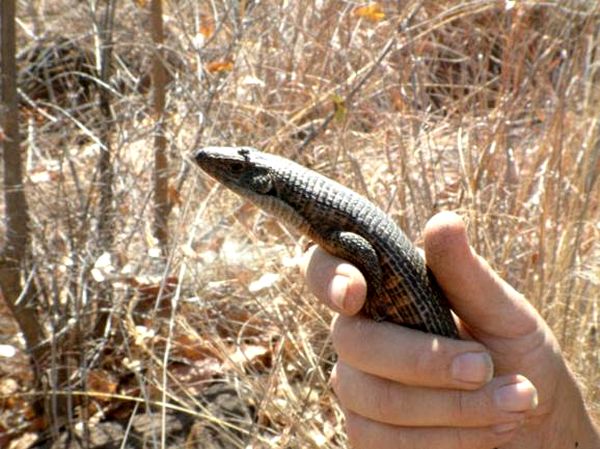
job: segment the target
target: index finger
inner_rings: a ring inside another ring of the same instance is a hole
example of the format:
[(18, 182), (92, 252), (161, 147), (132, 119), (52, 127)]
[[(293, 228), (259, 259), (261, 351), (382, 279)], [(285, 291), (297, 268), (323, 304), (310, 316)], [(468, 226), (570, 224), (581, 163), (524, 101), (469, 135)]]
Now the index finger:
[(344, 260), (331, 255), (317, 246), (313, 246), (305, 253), (301, 266), (302, 271), (309, 289), (318, 299), (337, 312), (347, 315), (353, 315), (359, 312), (363, 306), (366, 298), (367, 286), (365, 278), (358, 269)]

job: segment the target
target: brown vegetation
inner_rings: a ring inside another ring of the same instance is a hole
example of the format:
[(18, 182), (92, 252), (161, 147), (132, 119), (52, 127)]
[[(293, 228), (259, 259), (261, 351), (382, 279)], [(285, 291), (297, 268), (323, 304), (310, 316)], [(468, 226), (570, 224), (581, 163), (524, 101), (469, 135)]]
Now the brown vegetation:
[[(164, 36), (156, 30), (158, 1), (109, 2), (18, 2), (17, 40), (24, 189), (30, 212), (31, 256), (20, 268), (19, 282), (32, 288), (26, 301), (44, 332), (43, 356), (26, 352), (36, 347), (26, 333), (18, 310), (0, 305), (0, 447), (67, 447), (67, 441), (88, 441), (91, 447), (126, 438), (129, 447), (345, 447), (341, 416), (327, 383), (334, 355), (328, 342), (329, 311), (310, 297), (295, 267), (304, 244), (277, 223), (192, 170), (186, 158), (199, 145), (250, 145), (296, 159), (367, 195), (390, 213), (417, 243), (426, 220), (438, 210), (456, 210), (466, 219), (474, 247), (539, 309), (556, 333), (591, 405), (600, 402), (600, 180), (600, 108), (598, 101), (600, 54), (600, 8), (595, 1), (575, 0), (545, 2), (418, 0), (372, 4), (340, 1), (163, 1)], [(42, 389), (36, 389), (28, 356), (37, 360)], [(44, 416), (30, 408), (37, 398), (44, 400)], [(8, 217), (15, 205), (6, 198), (1, 208)], [(165, 102), (154, 86), (166, 82)], [(6, 303), (13, 305), (12, 292), (2, 291)], [(5, 157), (10, 146), (0, 132)], [(5, 235), (12, 224), (9, 219), (0, 230)], [(15, 173), (5, 161), (2, 174)], [(4, 121), (5, 133), (16, 126)]]

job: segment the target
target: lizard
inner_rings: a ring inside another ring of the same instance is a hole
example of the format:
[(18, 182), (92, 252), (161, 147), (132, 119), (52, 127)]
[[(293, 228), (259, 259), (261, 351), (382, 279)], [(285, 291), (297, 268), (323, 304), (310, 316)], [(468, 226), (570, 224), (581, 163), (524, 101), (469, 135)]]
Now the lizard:
[(308, 237), (330, 253), (355, 265), (364, 276), (367, 284), (367, 294), (362, 313), (375, 320), (392, 322), (425, 332), (458, 339), (458, 331), (447, 300), (436, 280), (420, 253), (406, 235), (384, 211), (354, 191), (327, 177), (286, 158), (247, 147), (205, 147), (194, 151), (193, 159), (201, 169), (226, 187), (275, 217), (289, 227)]

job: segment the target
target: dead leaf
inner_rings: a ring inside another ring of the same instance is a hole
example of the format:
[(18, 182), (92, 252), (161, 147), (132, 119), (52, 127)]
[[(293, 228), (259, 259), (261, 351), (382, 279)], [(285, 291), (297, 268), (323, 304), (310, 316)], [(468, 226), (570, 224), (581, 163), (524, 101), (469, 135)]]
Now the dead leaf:
[(259, 279), (253, 281), (249, 284), (248, 289), (250, 292), (255, 293), (265, 289), (267, 289), (274, 285), (281, 277), (281, 275), (276, 273), (263, 273)]
[(213, 61), (207, 64), (206, 66), (206, 70), (210, 73), (216, 73), (229, 72), (233, 70), (233, 62), (224, 60), (226, 61)]
[(176, 205), (181, 206), (183, 202), (182, 201), (181, 196), (179, 191), (175, 186), (171, 185), (169, 185), (167, 191), (168, 202), (171, 204), (175, 204)]
[(0, 358), (10, 358), (14, 357), (17, 351), (15, 347), (12, 345), (4, 344), (0, 344)]
[[(89, 370), (87, 377), (87, 387), (92, 391), (109, 395), (116, 393), (118, 386), (118, 382), (110, 372), (103, 370)], [(108, 402), (112, 400), (110, 397), (103, 397), (99, 396), (96, 399), (102, 402)]]
[(91, 271), (92, 276), (96, 282), (103, 282), (111, 275), (115, 272), (115, 268), (112, 262), (112, 255), (108, 252), (103, 252), (98, 258), (95, 262), (93, 267)]
[(201, 340), (188, 335), (181, 335), (175, 338), (174, 337), (173, 355), (181, 356), (192, 361), (198, 361), (210, 357), (215, 358), (215, 352), (212, 347)]
[(137, 291), (139, 295), (141, 301), (155, 301), (161, 292), (163, 298), (168, 295), (174, 292), (177, 286), (179, 281), (177, 276), (170, 276), (158, 283), (144, 284), (142, 283), (138, 284)]
[[(135, 282), (126, 277), (126, 282), (135, 288), (137, 299), (131, 310), (136, 324), (146, 324), (151, 325), (145, 321), (154, 317), (154, 313), (159, 317), (167, 317), (171, 315), (172, 311), (172, 303), (169, 299), (176, 290), (178, 283), (178, 276), (171, 276), (156, 282), (143, 282), (138, 278)], [(158, 305), (159, 294), (161, 302)]]
[(52, 182), (60, 180), (60, 173), (57, 167), (41, 167), (31, 170), (28, 176), (30, 181), (34, 184), (38, 184)]
[(206, 358), (190, 364), (182, 363), (174, 363), (170, 364), (168, 370), (171, 375), (178, 380), (179, 385), (184, 386), (187, 393), (192, 395), (197, 394), (206, 386), (206, 381), (219, 376), (223, 374), (222, 365), (216, 358)]
[(373, 22), (378, 22), (385, 19), (385, 14), (380, 4), (376, 3), (371, 3), (365, 6), (357, 7), (353, 12), (354, 16), (363, 18)]
[[(12, 440), (3, 441), (4, 432), (1, 432), (2, 429), (0, 429), (0, 447), (6, 447), (9, 449), (27, 449), (32, 448), (39, 438), (37, 434), (33, 432), (26, 432), (19, 436), (19, 437)], [(9, 433), (6, 433), (7, 437), (10, 438)], [(10, 441), (7, 446), (4, 444)]]
[(391, 100), (393, 106), (395, 111), (400, 112), (407, 110), (407, 106), (404, 98), (400, 89), (396, 88), (392, 88), (389, 92)]
[(228, 368), (238, 367), (258, 369), (258, 370), (268, 368), (271, 364), (271, 352), (267, 346), (246, 344), (236, 347), (225, 362), (223, 367)]
[(151, 341), (156, 335), (156, 331), (145, 326), (141, 325), (136, 325), (135, 327), (134, 340), (134, 344), (140, 346)]
[(348, 110), (347, 109), (344, 98), (338, 94), (334, 94), (332, 98), (334, 105), (334, 117), (336, 121), (341, 122), (346, 118)]
[(207, 40), (214, 34), (215, 28), (215, 24), (214, 19), (211, 15), (207, 14), (200, 14), (200, 27), (199, 31)]

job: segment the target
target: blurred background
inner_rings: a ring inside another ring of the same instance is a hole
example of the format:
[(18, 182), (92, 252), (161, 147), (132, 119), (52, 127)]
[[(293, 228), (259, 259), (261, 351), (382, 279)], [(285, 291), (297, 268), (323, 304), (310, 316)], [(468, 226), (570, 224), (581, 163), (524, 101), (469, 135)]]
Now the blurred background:
[(245, 0), (3, 0), (1, 5), (2, 95), (0, 134), (3, 186), (0, 269), (0, 448), (346, 448), (341, 415), (327, 382), (335, 358), (327, 337), (331, 313), (308, 294), (296, 267), (307, 242), (200, 173), (187, 160), (193, 149), (206, 145), (249, 145), (294, 159), (360, 192), (388, 212), (418, 245), (427, 219), (440, 210), (454, 210), (466, 220), (473, 247), (534, 304), (554, 330), (592, 408), (600, 403), (600, 185), (600, 6), (593, 0), (532, 1), (486, 0), (325, 1)]

